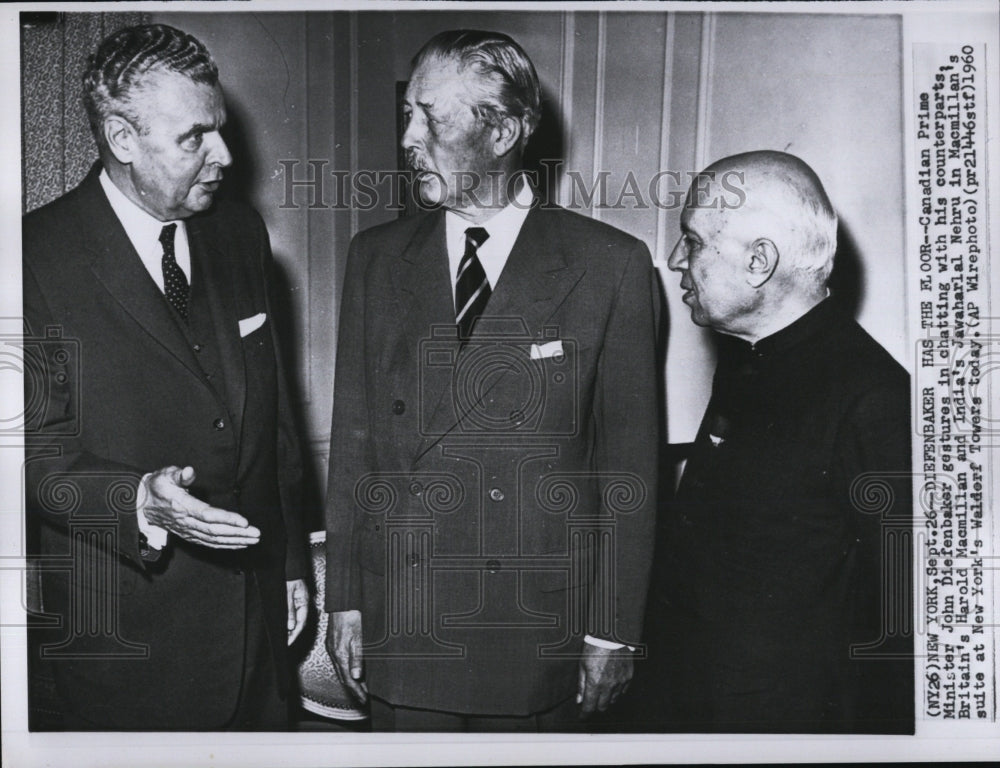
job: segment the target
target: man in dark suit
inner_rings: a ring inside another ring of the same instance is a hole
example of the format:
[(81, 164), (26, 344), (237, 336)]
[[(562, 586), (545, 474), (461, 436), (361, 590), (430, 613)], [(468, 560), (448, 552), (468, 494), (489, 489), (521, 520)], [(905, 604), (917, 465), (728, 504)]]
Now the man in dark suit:
[(606, 709), (624, 690), (632, 675), (651, 560), (659, 437), (656, 342), (660, 295), (648, 250), (641, 242), (613, 228), (555, 207), (540, 207), (519, 175), (525, 145), (538, 122), (540, 93), (536, 72), (523, 50), (505, 34), (454, 30), (432, 38), (416, 56), (404, 106), (406, 129), (402, 141), (424, 202), (443, 206), (363, 232), (351, 243), (343, 295), (335, 385), (328, 509), (328, 648), (343, 681), (363, 700), (370, 687), (375, 730), (544, 730), (571, 728), (580, 715)]
[(166, 25), (122, 29), (105, 40), (88, 62), (83, 95), (101, 158), (79, 187), (24, 218), (23, 275), (27, 350), (37, 353), (25, 381), (29, 414), (25, 505), (38, 530), (44, 612), (61, 618), (60, 629), (41, 642), (40, 653), (51, 662), (69, 729), (277, 729), (287, 727), (286, 647), (302, 628), (308, 604), (299, 502), (301, 463), (272, 316), (270, 289), (271, 256), (266, 229), (256, 212), (237, 204), (212, 202), (231, 157), (220, 133), (226, 113), (215, 61), (199, 40)]
[(681, 221), (682, 236), (667, 263), (678, 273), (694, 323), (718, 331), (718, 363), (709, 404), (686, 465), (664, 534), (663, 573), (650, 613), (659, 641), (650, 653), (664, 671), (656, 685), (669, 700), (668, 726), (681, 730), (796, 732), (913, 732), (912, 591), (909, 554), (911, 507), (909, 382), (906, 371), (837, 305), (827, 288), (836, 246), (837, 218), (818, 177), (802, 160), (784, 153), (760, 151), (722, 159), (705, 170), (690, 188)]

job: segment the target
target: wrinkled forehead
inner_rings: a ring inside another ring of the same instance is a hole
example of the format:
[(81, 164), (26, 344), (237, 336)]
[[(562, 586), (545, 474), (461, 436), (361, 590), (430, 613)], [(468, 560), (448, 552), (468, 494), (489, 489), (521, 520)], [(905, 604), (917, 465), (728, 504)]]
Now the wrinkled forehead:
[(704, 242), (719, 242), (723, 240), (750, 241), (760, 235), (767, 227), (768, 218), (765, 212), (745, 203), (732, 205), (734, 199), (732, 195), (727, 196), (720, 194), (713, 198), (706, 197), (694, 202), (689, 199), (684, 206), (681, 217), (681, 229), (694, 235)]
[(724, 211), (703, 203), (691, 204), (689, 200), (683, 208), (681, 218), (681, 227), (686, 231), (697, 235), (702, 239), (707, 240), (722, 235), (730, 227), (731, 211)]
[(803, 227), (802, 201), (784, 185), (766, 182), (751, 185), (748, 177), (747, 184), (740, 189), (740, 195), (734, 198), (730, 187), (717, 181), (709, 187), (709, 194), (694, 202), (689, 195), (682, 213), (682, 227), (697, 234), (704, 240), (733, 240), (743, 243), (748, 243), (760, 237), (783, 238)]
[(456, 60), (435, 56), (424, 59), (412, 72), (407, 92), (412, 91), (424, 93), (433, 93), (439, 95), (456, 95), (466, 90), (468, 77), (475, 76), (467, 69), (463, 71)]
[(682, 225), (694, 227), (696, 223), (703, 223), (708, 220), (714, 220), (726, 199), (725, 195), (726, 191), (718, 175), (710, 172), (703, 172), (694, 177), (686, 193), (681, 216)]
[(160, 71), (149, 73), (138, 85), (133, 96), (133, 104), (140, 116), (147, 120), (188, 121), (201, 124), (220, 125), (225, 122), (226, 112), (224, 95), (220, 83), (209, 84), (198, 82), (180, 74)]
[(412, 102), (457, 103), (472, 107), (481, 102), (484, 93), (489, 86), (488, 82), (470, 66), (464, 66), (456, 59), (437, 56), (431, 56), (420, 63), (412, 73), (406, 96), (407, 100)]

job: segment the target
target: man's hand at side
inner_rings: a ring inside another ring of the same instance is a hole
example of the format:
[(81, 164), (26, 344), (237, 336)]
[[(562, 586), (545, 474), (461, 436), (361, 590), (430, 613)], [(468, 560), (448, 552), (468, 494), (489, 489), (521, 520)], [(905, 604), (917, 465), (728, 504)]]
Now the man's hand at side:
[(362, 619), (360, 611), (356, 610), (329, 613), (326, 640), (326, 647), (341, 681), (362, 704), (367, 703), (368, 697), (367, 684), (361, 680), (363, 674)]
[(586, 717), (597, 711), (604, 711), (624, 693), (633, 675), (633, 663), (632, 652), (628, 648), (610, 649), (584, 642), (579, 668), (578, 688), (576, 700), (580, 707), (580, 717)]
[(154, 472), (144, 477), (138, 489), (139, 496), (137, 506), (150, 524), (163, 528), (185, 540), (207, 547), (219, 549), (242, 549), (258, 543), (260, 539), (260, 530), (249, 525), (249, 521), (237, 513), (215, 508), (193, 496), (186, 490), (195, 480), (194, 468), (170, 466)]
[(308, 588), (304, 580), (300, 579), (286, 581), (287, 597), (287, 630), (288, 634), (287, 645), (292, 645), (303, 629), (308, 615), (309, 597)]

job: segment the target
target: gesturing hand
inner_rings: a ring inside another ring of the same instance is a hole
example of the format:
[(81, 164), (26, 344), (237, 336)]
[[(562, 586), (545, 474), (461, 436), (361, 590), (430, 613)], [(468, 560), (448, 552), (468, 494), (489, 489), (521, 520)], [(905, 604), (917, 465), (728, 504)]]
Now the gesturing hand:
[(193, 496), (186, 490), (195, 480), (194, 468), (170, 466), (147, 475), (140, 484), (137, 508), (142, 511), (149, 523), (166, 529), (183, 539), (203, 546), (220, 549), (242, 549), (258, 543), (260, 539), (260, 530), (249, 525), (249, 521), (237, 513), (215, 508)]
[(363, 705), (368, 699), (367, 685), (361, 680), (363, 672), (362, 627), (361, 611), (349, 610), (329, 614), (326, 641), (326, 647), (341, 681)]

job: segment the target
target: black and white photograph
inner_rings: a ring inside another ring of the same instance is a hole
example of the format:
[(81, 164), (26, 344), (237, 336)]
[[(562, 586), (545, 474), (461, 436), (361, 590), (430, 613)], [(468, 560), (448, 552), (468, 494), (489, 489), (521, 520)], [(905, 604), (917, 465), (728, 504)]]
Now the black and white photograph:
[(997, 696), (1000, 530), (992, 513), (998, 495), (1000, 276), (990, 269), (1000, 212), (989, 182), (1000, 177), (997, 91), (1000, 9), (994, 2), (287, 2), (18, 3), (0, 12), (6, 93), (3, 273), (2, 543), (0, 581), (3, 763), (11, 765), (290, 766), (990, 760), (1000, 753)]

